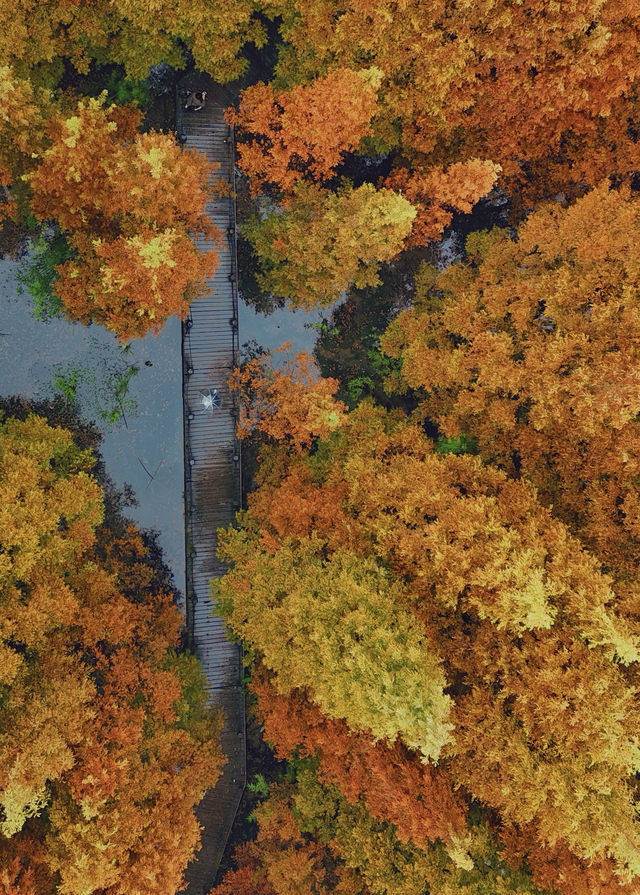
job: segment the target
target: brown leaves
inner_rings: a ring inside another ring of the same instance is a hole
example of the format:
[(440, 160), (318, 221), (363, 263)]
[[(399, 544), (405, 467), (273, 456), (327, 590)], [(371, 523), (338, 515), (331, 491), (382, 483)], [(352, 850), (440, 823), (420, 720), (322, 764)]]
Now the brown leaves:
[[(238, 429), (239, 437), (245, 437), (255, 431), (259, 431), (278, 441), (290, 443), (299, 450), (310, 445), (317, 436), (326, 436), (340, 425), (346, 407), (332, 397), (337, 388), (337, 381), (318, 378), (309, 355), (301, 351), (283, 370), (268, 370), (266, 359), (250, 361), (245, 367), (235, 370), (230, 379), (231, 388), (241, 391), (242, 404)], [(288, 346), (283, 345), (279, 351), (285, 350)]]
[(250, 689), (258, 696), (258, 713), (265, 726), (265, 738), (272, 743), (279, 758), (290, 758), (296, 751), (301, 757), (318, 755), (320, 779), (335, 784), (349, 801), (355, 803), (363, 797), (373, 817), (390, 821), (396, 826), (399, 836), (419, 845), (438, 838), (450, 844), (453, 836), (465, 830), (466, 810), (460, 797), (453, 794), (451, 777), (444, 767), (421, 763), (417, 757), (398, 742), (391, 746), (383, 742), (374, 743), (368, 735), (351, 731), (344, 722), (327, 718), (299, 689), (285, 695), (278, 693), (263, 671), (254, 676)]
[(446, 170), (435, 168), (428, 171), (397, 167), (386, 180), (385, 185), (402, 193), (418, 210), (411, 235), (406, 242), (406, 246), (425, 245), (439, 237), (451, 222), (454, 211), (469, 213), (477, 201), (488, 193), (496, 183), (500, 169), (499, 165), (478, 159), (452, 164)]

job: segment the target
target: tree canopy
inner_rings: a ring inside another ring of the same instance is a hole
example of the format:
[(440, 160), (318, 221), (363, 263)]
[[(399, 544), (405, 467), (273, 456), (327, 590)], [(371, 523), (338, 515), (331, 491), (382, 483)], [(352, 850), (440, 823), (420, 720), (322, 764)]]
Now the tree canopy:
[[(285, 214), (245, 230), (260, 269), (259, 285), (276, 298), (289, 298), (294, 306), (334, 302), (346, 284), (319, 291), (297, 276), (282, 277), (282, 268), (290, 261), (313, 272), (321, 267), (316, 252), (319, 245), (328, 257), (341, 237), (324, 225), (320, 234), (307, 210), (296, 215), (299, 203), (290, 196), (302, 180), (324, 186), (334, 196), (346, 187), (365, 184), (398, 192), (416, 208), (411, 233), (397, 234), (394, 252), (378, 253), (374, 260), (387, 262), (407, 248), (426, 245), (441, 236), (455, 212), (467, 212), (497, 186), (507, 192), (514, 218), (523, 216), (535, 202), (558, 195), (575, 198), (607, 176), (630, 182), (640, 167), (638, 94), (640, 67), (634, 49), (638, 40), (638, 17), (625, 0), (598, 0), (560, 5), (543, 0), (523, 5), (504, 0), (476, 3), (447, 0), (426, 4), (418, 0), (362, 0), (262, 1), (263, 12), (279, 28), (278, 57), (272, 82), (249, 85), (241, 94), (237, 108), (227, 114), (239, 133), (239, 163), (254, 194), (262, 190), (282, 201)], [(367, 245), (357, 225), (351, 255)], [(350, 277), (347, 282), (361, 288), (372, 281)], [(329, 201), (315, 194), (314, 205)]]
[(282, 16), (282, 45), (277, 72), (280, 83), (306, 85), (335, 67), (377, 66), (383, 74), (373, 129), (378, 146), (398, 150), (415, 164), (465, 161), (479, 154), (501, 165), (505, 184), (534, 196), (550, 196), (556, 189), (572, 191), (583, 182), (593, 185), (608, 174), (628, 175), (639, 168), (637, 139), (639, 62), (635, 53), (639, 24), (635, 10), (624, 0), (590, 0), (586, 3), (555, 4), (545, 0), (520, 5), (507, 0), (487, 0), (483, 3), (442, 0), (427, 5), (417, 0), (371, 0), (283, 2), (269, 0), (266, 7)]
[(567, 208), (556, 203), (539, 208), (519, 229), (516, 240), (505, 230), (473, 234), (467, 241), (468, 262), (426, 279), (424, 289), (414, 308), (398, 317), (382, 340), (384, 349), (402, 362), (398, 386), (417, 389), (423, 410), (448, 437), (465, 433), (474, 439), (483, 457), (515, 476), (523, 476), (535, 485), (542, 500), (619, 576), (634, 578), (638, 563), (637, 478), (639, 469), (638, 424), (640, 393), (638, 382), (638, 243), (640, 226), (638, 198), (601, 185)]
[[(183, 317), (216, 268), (216, 233), (205, 212), (214, 170), (167, 133), (145, 132), (137, 110), (74, 92), (86, 77), (110, 65), (143, 79), (156, 62), (192, 67), (228, 82), (250, 69), (225, 117), (237, 136), (242, 241), (257, 288), (270, 300), (296, 308), (328, 308), (349, 294), (368, 304), (368, 331), (350, 333), (368, 367), (348, 382), (320, 377), (304, 354), (280, 370), (256, 356), (233, 373), (240, 437), (253, 436), (260, 458), (245, 508), (217, 543), (228, 572), (212, 586), (219, 610), (244, 648), (257, 720), (285, 769), (256, 812), (256, 838), (243, 844), (215, 895), (509, 895), (635, 895), (640, 887), (639, 778), (640, 551), (640, 311), (640, 15), (630, 0), (224, 0), (214, 5), (203, 0), (25, 0), (7, 7), (10, 25), (0, 37), (0, 223), (21, 224), (56, 240), (52, 293), (71, 320), (101, 323), (125, 341), (158, 330), (172, 313)], [(66, 431), (33, 416), (0, 424), (0, 886), (17, 895), (173, 894), (199, 837), (193, 806), (220, 774), (219, 719), (209, 713), (198, 663), (178, 648), (180, 617), (135, 528), (107, 521), (91, 458)], [(445, 268), (434, 244), (452, 225), (467, 236), (458, 261)], [(480, 201), (501, 227), (473, 232), (468, 215)], [(332, 323), (356, 328), (348, 301)], [(365, 379), (384, 406), (362, 397)]]
[(362, 139), (370, 133), (370, 121), (376, 109), (376, 99), (382, 73), (374, 68), (357, 72), (347, 69), (331, 71), (308, 86), (297, 86), (288, 91), (275, 91), (271, 84), (257, 83), (243, 91), (238, 110), (230, 108), (226, 115), (228, 122), (236, 126), (241, 140), (238, 147), (238, 163), (249, 179), (255, 193), (267, 183), (287, 193), (299, 180), (323, 181), (331, 178), (335, 173), (343, 155), (356, 149)]
[(231, 80), (243, 71), (245, 64), (239, 53), (248, 40), (260, 45), (264, 42), (264, 30), (255, 15), (256, 5), (252, 0), (219, 3), (213, 8), (203, 0), (180, 0), (176, 3), (159, 0), (151, 8), (134, 0), (98, 0), (88, 3), (63, 0), (25, 0), (18, 4), (5, 4), (6, 20), (10, 25), (0, 38), (0, 64), (12, 64), (21, 75), (53, 86), (61, 74), (65, 60), (81, 73), (86, 73), (91, 63), (115, 62), (124, 65), (128, 74), (135, 78), (145, 78), (152, 65), (165, 61), (177, 67), (184, 65), (186, 48), (192, 52), (198, 67), (220, 80)]
[[(521, 831), (536, 853), (532, 884), (543, 879), (564, 893), (563, 868), (569, 865), (585, 887), (595, 866), (612, 893), (640, 876), (640, 838), (636, 829), (633, 781), (638, 768), (633, 683), (640, 645), (640, 633), (633, 611), (626, 612), (615, 583), (565, 526), (540, 504), (532, 487), (473, 457), (439, 453), (416, 423), (364, 402), (346, 416), (336, 403), (334, 428), (301, 448), (286, 433), (297, 429), (295, 404), (282, 409), (264, 402), (268, 384), (253, 405), (267, 420), (285, 413), (289, 423), (268, 429), (279, 440), (263, 450), (258, 482), (238, 531), (224, 535), (221, 556), (233, 566), (217, 587), (221, 611), (264, 670), (256, 677), (257, 709), (280, 755), (307, 754), (317, 760), (322, 787), (337, 786), (342, 799), (360, 805), (401, 838), (429, 851), (436, 837), (444, 842), (450, 861), (470, 871), (477, 831), (467, 815), (472, 804), (481, 805), (495, 841), (515, 867), (523, 855), (515, 846)], [(413, 700), (411, 679), (416, 673), (426, 675)]]
[(262, 272), (257, 275), (262, 288), (273, 295), (288, 298), (293, 307), (328, 306), (340, 298), (342, 292), (352, 285), (361, 288), (379, 283), (378, 274), (380, 262), (389, 261), (401, 251), (404, 240), (410, 233), (417, 210), (401, 194), (385, 188), (378, 189), (368, 184), (334, 193), (317, 186), (300, 182), (293, 189), (292, 194), (283, 207), (262, 218), (256, 217), (244, 229), (262, 264)]

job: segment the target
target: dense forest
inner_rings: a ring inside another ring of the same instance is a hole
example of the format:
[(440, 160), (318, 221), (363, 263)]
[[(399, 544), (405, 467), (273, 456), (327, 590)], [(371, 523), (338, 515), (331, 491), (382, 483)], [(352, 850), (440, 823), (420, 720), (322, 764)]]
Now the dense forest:
[[(314, 355), (281, 359), (253, 350), (233, 374), (250, 482), (237, 523), (218, 537), (228, 573), (211, 584), (217, 607), (244, 650), (256, 764), (237, 845), (211, 895), (534, 895), (632, 895), (640, 890), (640, 581), (640, 11), (629, 0), (304, 0), (21, 0), (4, 9), (12, 23), (0, 37), (0, 221), (6, 254), (38, 241), (45, 260), (27, 278), (40, 306), (79, 322), (102, 324), (125, 343), (186, 314), (218, 263), (215, 248), (202, 253), (195, 238), (217, 239), (204, 205), (222, 185), (206, 161), (144, 115), (155, 72), (204, 71), (238, 97), (225, 114), (236, 135), (242, 293), (259, 306), (326, 309)], [(81, 426), (65, 428), (42, 413), (7, 407), (0, 422), (0, 879), (10, 895), (150, 895), (177, 892), (199, 835), (192, 807), (220, 774), (219, 717), (208, 709), (198, 662), (179, 646), (180, 617), (144, 539), (113, 506)], [(442, 239), (458, 239), (453, 263), (442, 263)]]

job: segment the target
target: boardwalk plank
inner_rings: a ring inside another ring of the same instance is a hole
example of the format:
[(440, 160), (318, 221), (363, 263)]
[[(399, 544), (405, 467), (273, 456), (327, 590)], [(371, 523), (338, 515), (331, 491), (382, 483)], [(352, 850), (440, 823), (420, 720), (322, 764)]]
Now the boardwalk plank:
[[(229, 525), (241, 500), (240, 460), (240, 448), (235, 433), (234, 403), (225, 382), (238, 357), (237, 304), (235, 246), (235, 211), (232, 199), (218, 199), (207, 204), (207, 214), (222, 233), (219, 245), (203, 239), (196, 242), (201, 249), (216, 249), (220, 264), (208, 284), (210, 293), (192, 304), (188, 325), (183, 325), (183, 382), (185, 453), (185, 515), (187, 558), (187, 626), (193, 649), (202, 661), (211, 700), (223, 710), (226, 721), (220, 738), (228, 760), (218, 784), (206, 793), (196, 812), (203, 828), (201, 849), (185, 873), (188, 895), (205, 895), (212, 886), (246, 782), (246, 755), (242, 658), (239, 645), (228, 641), (224, 621), (214, 615), (214, 603), (210, 595), (211, 579), (225, 573), (225, 565), (216, 557), (217, 528)], [(221, 114), (230, 97), (207, 77), (193, 72), (178, 87), (178, 131), (186, 136), (186, 146), (196, 148), (219, 165), (214, 178), (233, 184), (233, 156), (230, 132)], [(208, 100), (205, 109), (196, 113), (183, 112), (179, 98), (182, 90), (207, 90)], [(217, 388), (221, 407), (202, 412), (202, 396)]]

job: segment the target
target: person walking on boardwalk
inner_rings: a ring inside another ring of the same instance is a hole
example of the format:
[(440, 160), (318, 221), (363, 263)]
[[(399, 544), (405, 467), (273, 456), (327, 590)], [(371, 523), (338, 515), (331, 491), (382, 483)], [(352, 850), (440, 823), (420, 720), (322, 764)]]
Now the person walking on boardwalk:
[(203, 110), (206, 104), (206, 98), (207, 94), (206, 91), (200, 91), (194, 92), (192, 91), (187, 94), (184, 105), (184, 111), (194, 112)]

